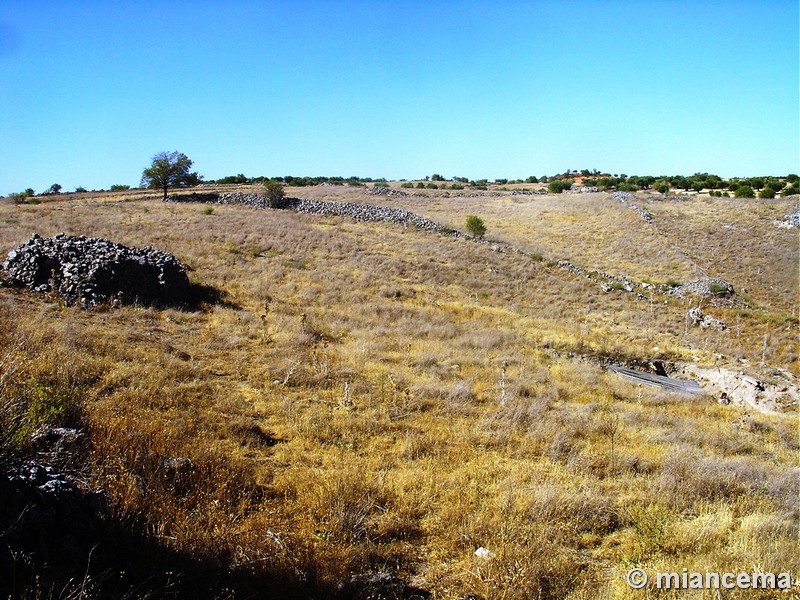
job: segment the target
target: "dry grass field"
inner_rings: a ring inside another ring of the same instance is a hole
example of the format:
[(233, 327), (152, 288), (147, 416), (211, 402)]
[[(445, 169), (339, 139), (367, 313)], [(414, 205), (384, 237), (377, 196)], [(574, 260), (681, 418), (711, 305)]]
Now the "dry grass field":
[[(489, 245), (396, 225), (235, 206), (163, 203), (147, 193), (64, 199), (33, 205), (0, 204), (0, 253), (28, 239), (32, 232), (82, 234), (169, 251), (191, 268), (191, 279), (221, 291), (224, 301), (189, 310), (131, 307), (82, 310), (34, 293), (0, 286), (0, 399), (30, 412), (44, 394), (58, 408), (38, 421), (77, 421), (92, 441), (82, 467), (87, 486), (108, 491), (111, 519), (165, 552), (202, 561), (226, 575), (211, 586), (216, 597), (332, 598), (338, 582), (353, 574), (387, 570), (440, 599), (459, 599), (470, 593), (485, 599), (686, 597), (681, 592), (633, 591), (624, 582), (632, 566), (655, 571), (788, 572), (800, 578), (800, 472), (797, 404), (768, 414), (719, 404), (712, 395), (687, 397), (636, 385), (602, 369), (603, 363), (660, 360), (742, 370), (758, 378), (779, 370), (798, 376), (798, 234), (775, 226), (798, 199), (757, 200), (636, 198), (655, 217), (652, 225), (606, 193), (550, 196), (422, 191), (403, 197), (376, 197), (357, 187), (288, 188), (288, 195), (404, 207), (462, 232), (467, 214), (479, 215), (487, 224)], [(730, 324), (726, 331), (689, 327), (685, 312), (700, 301), (657, 294), (642, 298), (622, 290), (603, 291), (595, 282), (557, 266), (563, 258), (583, 267), (655, 283), (687, 282), (706, 274), (725, 278), (739, 291), (736, 302), (702, 304), (704, 309)], [(110, 574), (97, 575), (97, 588), (117, 597), (157, 596), (181, 585), (178, 559), (142, 583), (129, 577), (109, 588)], [(697, 593), (696, 598), (791, 597), (784, 592), (733, 591)], [(165, 459), (188, 457), (194, 467), (177, 480), (164, 478)]]

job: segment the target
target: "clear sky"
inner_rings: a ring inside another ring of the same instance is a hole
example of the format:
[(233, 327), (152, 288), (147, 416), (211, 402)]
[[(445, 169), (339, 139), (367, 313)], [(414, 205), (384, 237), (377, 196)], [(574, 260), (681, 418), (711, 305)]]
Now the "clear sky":
[(65, 188), (107, 188), (113, 184), (138, 185), (142, 171), (158, 151), (180, 150), (194, 160), (194, 168), (208, 180), (230, 175), (332, 175), (413, 179), (436, 173), (473, 178), (522, 178), (585, 168), (629, 175), (715, 173), (724, 177), (786, 174), (800, 171), (798, 0), (495, 0), (351, 0), (197, 1), (1, 0), (0, 5), (0, 195), (32, 187), (38, 192), (57, 182)]

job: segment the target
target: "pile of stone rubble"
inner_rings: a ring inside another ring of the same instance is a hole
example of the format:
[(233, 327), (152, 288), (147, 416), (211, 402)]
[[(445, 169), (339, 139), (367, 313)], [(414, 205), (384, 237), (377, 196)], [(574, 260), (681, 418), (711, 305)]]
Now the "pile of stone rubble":
[(12, 284), (25, 287), (38, 292), (55, 292), (69, 305), (77, 304), (85, 308), (107, 303), (171, 305), (184, 303), (189, 299), (190, 285), (185, 268), (173, 255), (149, 247), (131, 248), (104, 239), (60, 234), (47, 239), (34, 233), (30, 240), (11, 250), (2, 266)]
[(369, 194), (387, 197), (406, 197), (409, 195), (405, 192), (397, 189), (384, 186), (377, 186), (370, 188), (367, 190)]
[(776, 223), (777, 226), (781, 228), (791, 229), (794, 228), (800, 228), (800, 207), (797, 207), (791, 212), (782, 220)]
[(675, 287), (670, 290), (670, 294), (685, 298), (687, 294), (695, 296), (708, 297), (729, 297), (734, 295), (735, 291), (732, 285), (723, 279), (714, 277), (701, 277), (700, 279)]

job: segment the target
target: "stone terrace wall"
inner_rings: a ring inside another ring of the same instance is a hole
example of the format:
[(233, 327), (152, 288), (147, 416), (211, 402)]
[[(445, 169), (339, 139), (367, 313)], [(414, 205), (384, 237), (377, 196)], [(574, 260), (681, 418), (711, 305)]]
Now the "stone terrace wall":
[[(302, 213), (329, 216), (340, 216), (363, 222), (388, 222), (406, 226), (412, 226), (425, 230), (450, 233), (454, 235), (463, 235), (448, 230), (438, 223), (410, 211), (403, 209), (345, 202), (332, 202), (309, 199), (286, 198), (284, 208)], [(168, 196), (167, 201), (187, 202), (195, 201), (222, 204), (234, 204), (250, 206), (257, 208), (269, 208), (267, 196), (255, 193), (233, 192), (217, 194), (194, 194), (179, 196)]]

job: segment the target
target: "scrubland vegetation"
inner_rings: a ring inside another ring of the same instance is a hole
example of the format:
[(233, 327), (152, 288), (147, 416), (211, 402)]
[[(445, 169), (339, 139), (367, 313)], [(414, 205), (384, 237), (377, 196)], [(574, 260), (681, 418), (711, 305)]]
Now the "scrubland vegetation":
[[(627, 588), (623, 575), (637, 565), (652, 571), (787, 571), (800, 578), (798, 493), (800, 478), (797, 405), (774, 415), (719, 405), (713, 397), (683, 397), (630, 383), (602, 369), (603, 362), (660, 359), (751, 370), (783, 368), (798, 376), (798, 235), (773, 223), (795, 207), (791, 199), (665, 199), (654, 194), (638, 202), (655, 217), (653, 226), (604, 193), (568, 196), (446, 195), (431, 189), (409, 197), (370, 197), (357, 186), (287, 189), (288, 194), (402, 206), (460, 231), (470, 214), (486, 224), (488, 244), (383, 224), (242, 207), (163, 203), (145, 193), (0, 207), (0, 249), (3, 253), (31, 234), (83, 234), (170, 251), (192, 268), (191, 278), (223, 292), (223, 301), (194, 311), (132, 307), (86, 311), (15, 289), (0, 288), (0, 414), (7, 432), (1, 442), (5, 461), (24, 451), (30, 431), (43, 423), (80, 425), (92, 441), (79, 466), (88, 487), (107, 490), (113, 523), (159, 550), (159, 562), (142, 566), (127, 556), (127, 578), (107, 572), (92, 574), (97, 596), (176, 595), (192, 583), (180, 574), (187, 557), (208, 566), (203, 584), (217, 597), (331, 597), (338, 581), (354, 573), (389, 571), (445, 600), (471, 593), (487, 599), (685, 597)], [(621, 290), (603, 292), (594, 282), (558, 267), (558, 259), (655, 283), (685, 282), (705, 274), (724, 277), (740, 292), (735, 302), (703, 305), (731, 325), (727, 331), (691, 329), (684, 315), (693, 301), (658, 294), (642, 299)], [(165, 459), (190, 458), (192, 467), (177, 475), (164, 473)], [(789, 597), (779, 592), (732, 591), (724, 598)], [(29, 590), (46, 590), (47, 582), (30, 582)]]

